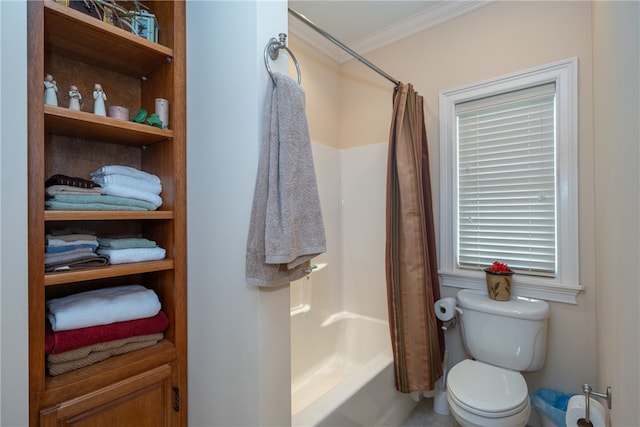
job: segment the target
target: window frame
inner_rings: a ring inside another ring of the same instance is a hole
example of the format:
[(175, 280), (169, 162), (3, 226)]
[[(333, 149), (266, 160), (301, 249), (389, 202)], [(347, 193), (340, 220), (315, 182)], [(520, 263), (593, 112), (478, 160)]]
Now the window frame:
[(455, 190), (457, 183), (456, 160), (457, 156), (455, 106), (460, 103), (547, 83), (555, 83), (556, 87), (557, 179), (557, 235), (556, 246), (558, 263), (556, 277), (539, 277), (524, 275), (515, 275), (512, 290), (514, 295), (575, 304), (577, 295), (583, 288), (579, 283), (578, 188), (577, 93), (577, 58), (573, 57), (538, 67), (498, 77), (463, 87), (441, 92), (439, 98), (440, 120), (440, 273), (441, 285), (459, 288), (486, 290), (485, 272), (465, 270), (456, 267), (457, 228)]

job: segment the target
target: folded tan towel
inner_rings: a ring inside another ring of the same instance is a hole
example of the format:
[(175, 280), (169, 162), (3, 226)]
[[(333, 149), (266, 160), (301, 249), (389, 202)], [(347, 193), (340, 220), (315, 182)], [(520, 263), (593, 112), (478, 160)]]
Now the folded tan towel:
[(85, 188), (66, 185), (52, 185), (45, 188), (45, 195), (52, 197), (58, 195), (71, 194), (75, 195), (90, 194), (102, 194), (104, 190), (100, 187)]
[(152, 346), (163, 339), (163, 333), (154, 334), (127, 338), (108, 342), (100, 343), (62, 353), (47, 355), (47, 369), (50, 375), (53, 376), (91, 365), (113, 356), (123, 354), (140, 349)]

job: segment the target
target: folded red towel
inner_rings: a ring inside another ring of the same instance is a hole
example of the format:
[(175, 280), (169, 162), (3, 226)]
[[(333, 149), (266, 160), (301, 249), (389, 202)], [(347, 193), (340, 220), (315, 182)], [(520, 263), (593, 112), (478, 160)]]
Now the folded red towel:
[(161, 311), (158, 314), (152, 317), (84, 328), (63, 331), (53, 332), (48, 322), (47, 323), (45, 342), (45, 354), (56, 354), (99, 343), (121, 339), (133, 336), (154, 334), (165, 331), (169, 323), (168, 319), (165, 313)]

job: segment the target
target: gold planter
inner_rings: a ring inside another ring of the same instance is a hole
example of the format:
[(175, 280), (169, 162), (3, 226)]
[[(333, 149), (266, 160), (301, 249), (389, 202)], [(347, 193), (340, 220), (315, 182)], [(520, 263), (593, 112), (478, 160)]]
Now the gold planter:
[(488, 294), (490, 299), (500, 301), (508, 301), (510, 298), (513, 272), (496, 272), (496, 273), (485, 270), (486, 274), (486, 281)]

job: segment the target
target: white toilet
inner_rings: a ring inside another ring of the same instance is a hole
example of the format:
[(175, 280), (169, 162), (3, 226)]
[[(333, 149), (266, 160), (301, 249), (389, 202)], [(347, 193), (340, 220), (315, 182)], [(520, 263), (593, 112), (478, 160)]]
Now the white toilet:
[(447, 399), (451, 413), (462, 427), (510, 427), (525, 426), (531, 411), (527, 385), (520, 371), (536, 371), (543, 367), (546, 356), (547, 322), (549, 315), (549, 305), (541, 300), (517, 297), (505, 302), (490, 300), (486, 293), (470, 290), (461, 290), (457, 295), (457, 305), (459, 309), (463, 341), (468, 352), (474, 359), (461, 361), (451, 369), (447, 377)]

